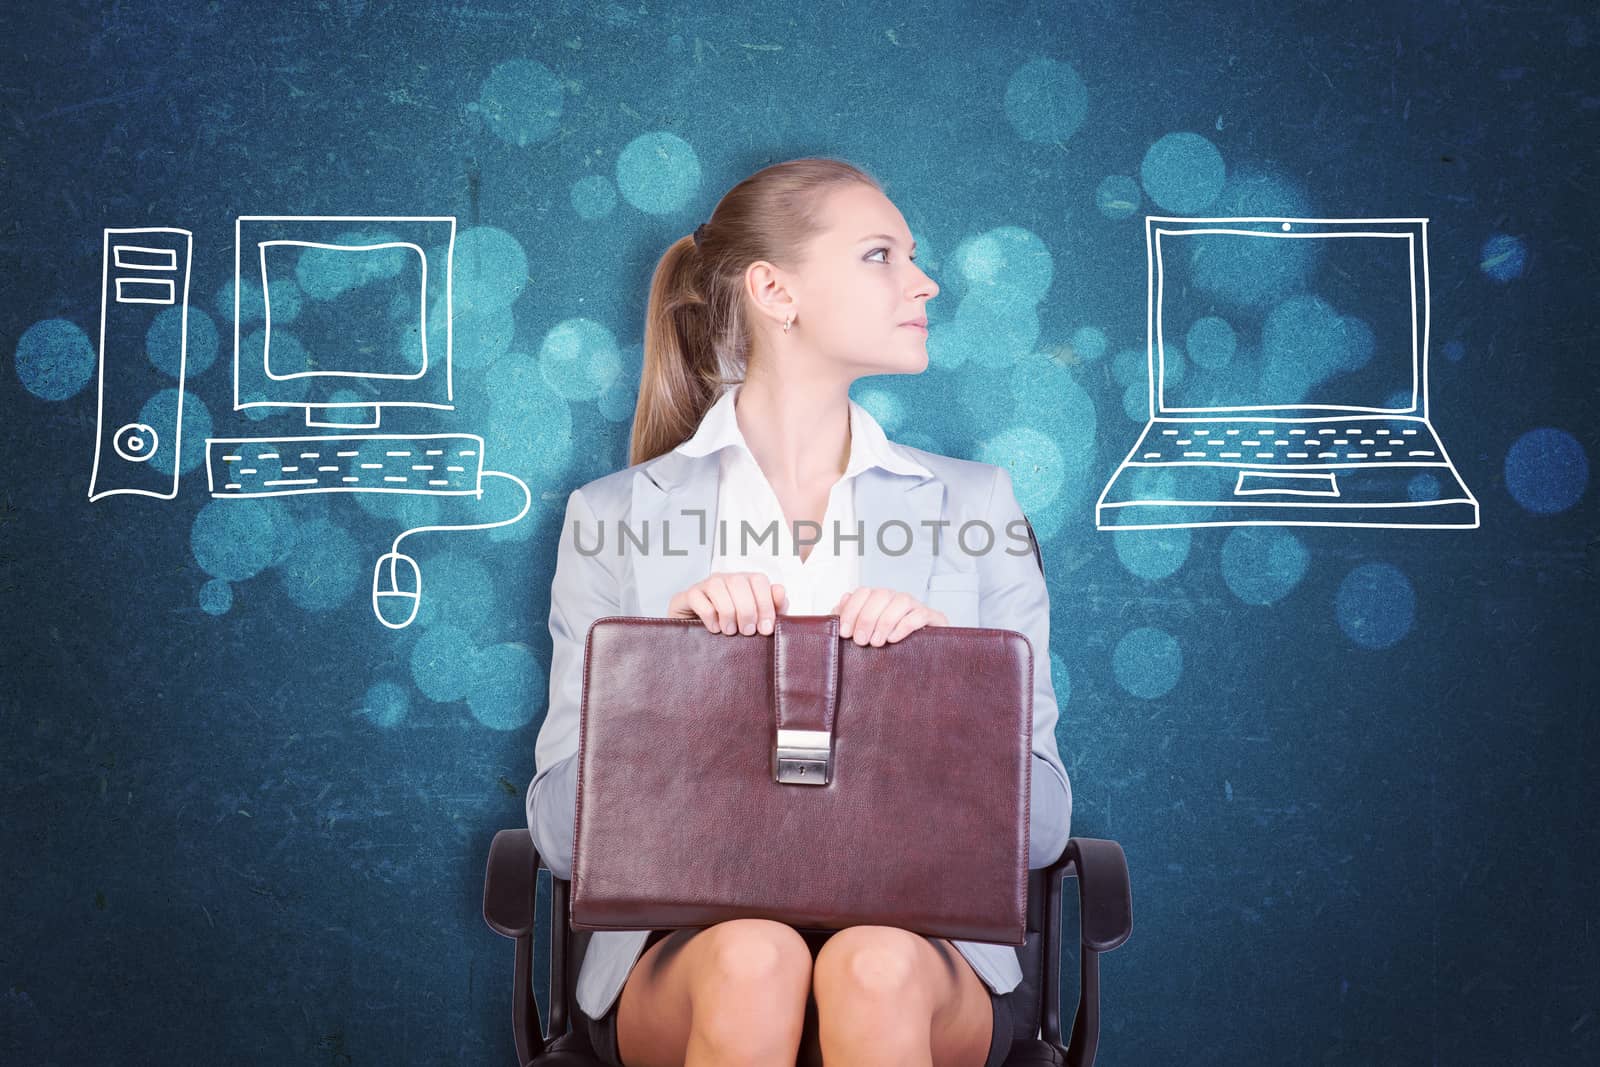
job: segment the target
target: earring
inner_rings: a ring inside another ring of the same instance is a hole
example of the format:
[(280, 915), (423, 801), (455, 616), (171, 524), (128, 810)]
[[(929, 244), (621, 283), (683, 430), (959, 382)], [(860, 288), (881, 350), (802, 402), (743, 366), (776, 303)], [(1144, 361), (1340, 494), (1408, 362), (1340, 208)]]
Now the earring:
[(785, 322), (783, 328), (784, 332), (788, 333), (795, 317), (793, 313), (792, 313)]

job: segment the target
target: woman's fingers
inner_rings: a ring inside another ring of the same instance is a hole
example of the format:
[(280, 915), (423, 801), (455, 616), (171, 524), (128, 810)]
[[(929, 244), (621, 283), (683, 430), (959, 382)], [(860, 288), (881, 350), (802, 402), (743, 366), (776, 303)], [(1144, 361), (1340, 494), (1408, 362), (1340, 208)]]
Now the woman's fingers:
[(839, 615), (839, 633), (841, 637), (848, 638), (852, 637), (853, 628), (861, 610), (861, 606), (865, 599), (864, 594), (869, 591), (865, 589), (855, 589), (846, 592), (842, 597), (834, 613)]
[(746, 572), (730, 574), (726, 581), (735, 609), (734, 623), (738, 632), (747, 635), (755, 634), (758, 621), (758, 597), (766, 597), (764, 589), (766, 582), (764, 577)]
[(888, 642), (890, 635), (905, 616), (919, 606), (919, 602), (907, 594), (895, 593), (884, 604), (873, 626), (869, 639), (871, 644), (878, 647)]
[(890, 631), (886, 640), (890, 643), (894, 643), (923, 626), (931, 624), (932, 609), (918, 604), (905, 613)]
[(944, 614), (928, 607), (907, 594), (884, 588), (859, 588), (846, 593), (833, 611), (840, 616), (840, 636), (853, 639), (860, 645), (872, 644), (877, 647), (897, 641), (924, 625), (947, 625)]
[(710, 632), (717, 633), (720, 629), (715, 605), (699, 583), (679, 595), (684, 597), (689, 610), (700, 619)]
[(711, 630), (717, 629), (715, 609), (709, 598), (705, 596), (700, 583), (696, 584), (676, 594), (670, 599), (667, 612), (668, 617), (677, 618), (690, 618), (697, 617)]
[(724, 579), (734, 605), (733, 633), (748, 635), (755, 633), (758, 625), (761, 599), (766, 596), (761, 587), (765, 581), (763, 577), (750, 572), (732, 572), (725, 575)]
[(864, 646), (872, 640), (875, 628), (884, 609), (898, 594), (886, 588), (860, 588), (849, 593), (840, 616), (840, 636), (854, 639), (858, 645)]
[(716, 629), (725, 634), (737, 633), (737, 610), (726, 579), (722, 574), (713, 574), (699, 584), (703, 591), (709, 597), (716, 609)]
[(782, 583), (771, 583), (767, 587), (767, 596), (757, 598), (759, 609), (759, 629), (762, 634), (770, 634), (774, 631), (776, 613), (784, 610), (787, 599), (786, 591)]
[[(786, 588), (760, 572), (717, 572), (672, 598), (668, 614), (683, 617), (695, 614), (713, 633), (772, 634), (778, 614), (786, 611), (790, 602)], [(886, 588), (862, 587), (845, 592), (831, 612), (839, 616), (839, 636), (852, 639), (862, 646), (892, 644), (925, 625), (950, 625), (945, 614), (924, 604), (907, 594)]]
[(762, 572), (739, 572), (728, 577), (738, 609), (738, 631), (747, 635), (756, 633), (769, 634), (773, 632), (776, 614), (786, 601), (786, 593), (781, 583), (772, 583)]
[(781, 583), (773, 583), (761, 572), (717, 572), (672, 597), (669, 602), (668, 617), (698, 617), (712, 633), (770, 634), (774, 631), (776, 614), (788, 606), (788, 595)]

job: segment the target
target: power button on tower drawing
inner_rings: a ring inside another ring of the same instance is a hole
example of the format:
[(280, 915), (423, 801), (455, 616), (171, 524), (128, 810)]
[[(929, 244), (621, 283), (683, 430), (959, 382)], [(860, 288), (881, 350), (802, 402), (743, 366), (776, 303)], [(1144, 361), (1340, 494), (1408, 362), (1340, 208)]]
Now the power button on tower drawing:
[(129, 462), (139, 463), (146, 462), (155, 455), (159, 448), (159, 436), (153, 427), (142, 423), (131, 423), (120, 427), (112, 437), (113, 448), (119, 457)]

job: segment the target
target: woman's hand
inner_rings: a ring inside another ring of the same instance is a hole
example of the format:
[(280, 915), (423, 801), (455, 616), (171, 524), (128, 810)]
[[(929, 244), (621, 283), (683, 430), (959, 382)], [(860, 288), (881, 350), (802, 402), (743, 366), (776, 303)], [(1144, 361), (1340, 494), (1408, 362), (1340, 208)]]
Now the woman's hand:
[(668, 617), (685, 618), (699, 617), (711, 632), (752, 634), (759, 630), (763, 634), (772, 634), (776, 614), (788, 601), (782, 583), (773, 583), (761, 572), (714, 572), (705, 579), (674, 595), (669, 602)]
[(923, 604), (908, 594), (885, 588), (862, 587), (851, 591), (843, 596), (833, 612), (840, 615), (840, 637), (853, 638), (858, 645), (865, 646), (870, 642), (874, 647), (898, 641), (908, 634), (926, 625), (945, 626), (950, 624), (944, 613)]

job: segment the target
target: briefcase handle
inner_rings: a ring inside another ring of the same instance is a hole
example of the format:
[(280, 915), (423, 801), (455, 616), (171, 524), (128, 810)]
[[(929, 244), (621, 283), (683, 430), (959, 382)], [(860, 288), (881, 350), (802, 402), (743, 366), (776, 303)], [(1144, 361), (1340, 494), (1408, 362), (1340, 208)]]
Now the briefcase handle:
[(825, 785), (831, 780), (833, 739), (840, 668), (839, 615), (787, 615), (779, 613), (775, 618), (773, 659), (776, 730), (772, 759), (773, 779), (780, 784)]

